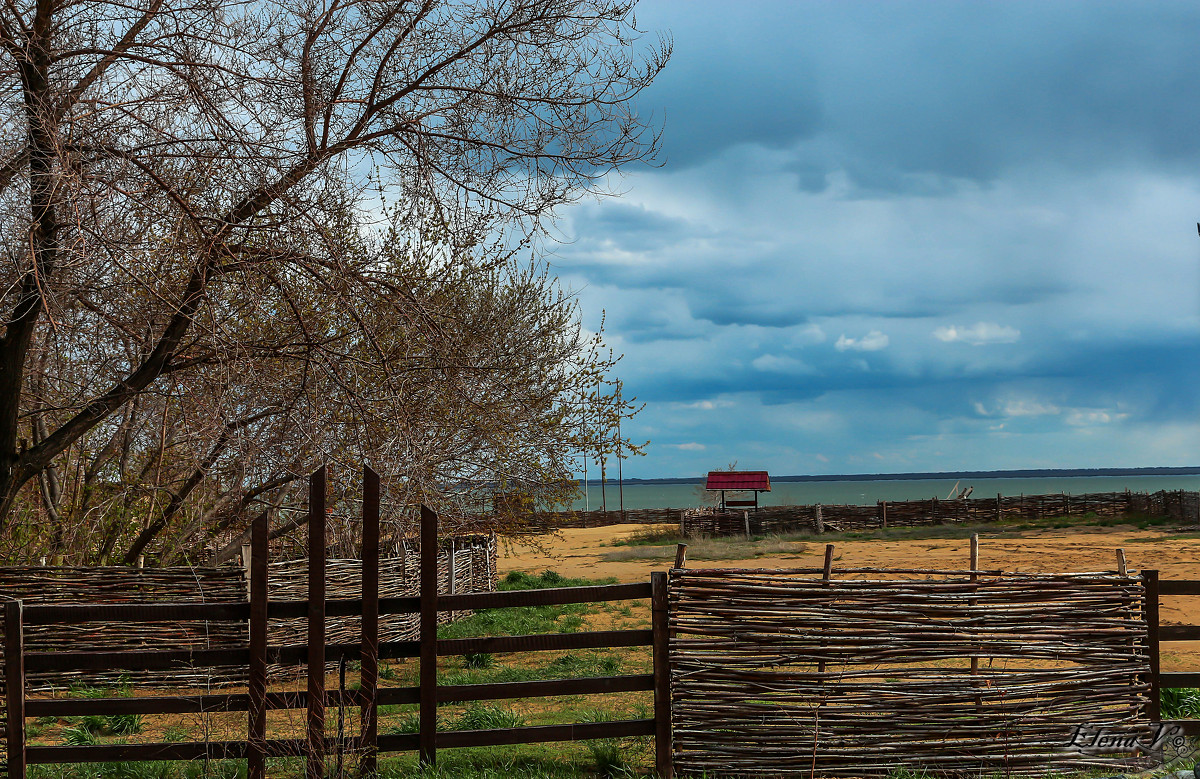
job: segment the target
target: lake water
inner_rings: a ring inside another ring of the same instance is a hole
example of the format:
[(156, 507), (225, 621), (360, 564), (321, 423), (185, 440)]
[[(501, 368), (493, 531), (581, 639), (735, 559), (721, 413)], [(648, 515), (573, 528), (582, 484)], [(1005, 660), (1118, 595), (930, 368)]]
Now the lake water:
[[(872, 505), (881, 500), (946, 499), (958, 481), (960, 489), (974, 487), (972, 498), (993, 498), (998, 494), (1009, 496), (1066, 493), (1073, 494), (1117, 492), (1127, 489), (1137, 492), (1155, 492), (1161, 490), (1200, 491), (1200, 475), (1177, 476), (1087, 476), (1073, 477), (942, 479), (794, 482), (772, 482), (772, 492), (759, 494), (760, 505), (850, 504)], [(701, 481), (694, 484), (637, 484), (624, 486), (624, 508), (684, 508), (702, 505)], [(600, 485), (590, 484), (587, 499), (581, 498), (572, 507), (577, 510), (602, 508)], [(610, 482), (605, 489), (608, 510), (620, 509), (618, 484)]]

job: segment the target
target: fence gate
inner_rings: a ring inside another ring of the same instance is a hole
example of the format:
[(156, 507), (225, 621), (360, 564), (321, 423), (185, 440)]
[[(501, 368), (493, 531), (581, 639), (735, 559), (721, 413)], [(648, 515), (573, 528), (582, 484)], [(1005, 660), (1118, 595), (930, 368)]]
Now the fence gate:
[(674, 767), (678, 775), (737, 776), (881, 775), (897, 767), (979, 776), (999, 772), (1016, 775), (1111, 766), (1121, 758), (1104, 752), (1099, 735), (1119, 733), (1147, 745), (1158, 730), (1151, 724), (1152, 672), (1147, 636), (1145, 584), (1141, 576), (1110, 573), (1026, 575), (979, 571), (843, 569), (834, 580), (820, 570), (756, 571), (676, 568), (669, 576)]

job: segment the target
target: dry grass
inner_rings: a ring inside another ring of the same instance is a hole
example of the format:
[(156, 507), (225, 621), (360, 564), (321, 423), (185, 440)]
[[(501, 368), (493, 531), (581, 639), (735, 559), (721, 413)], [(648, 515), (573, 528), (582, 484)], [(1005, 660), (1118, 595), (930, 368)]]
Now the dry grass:
[[(776, 537), (758, 539), (750, 538), (726, 537), (722, 538), (707, 538), (688, 540), (687, 556), (689, 560), (751, 560), (758, 557), (798, 557), (809, 552), (808, 544)], [(602, 557), (603, 561), (616, 562), (635, 560), (673, 560), (676, 553), (676, 545), (666, 546), (634, 546), (609, 552)]]

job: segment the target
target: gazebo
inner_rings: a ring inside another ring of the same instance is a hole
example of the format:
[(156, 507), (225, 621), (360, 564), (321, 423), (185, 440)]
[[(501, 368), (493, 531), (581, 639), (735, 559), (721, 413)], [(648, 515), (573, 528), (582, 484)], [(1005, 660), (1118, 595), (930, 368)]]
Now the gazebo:
[[(710, 471), (707, 475), (705, 489), (713, 492), (720, 491), (719, 509), (725, 512), (731, 508), (759, 508), (758, 496), (760, 492), (769, 492), (771, 489), (768, 471)], [(726, 492), (754, 492), (754, 500), (726, 500)]]

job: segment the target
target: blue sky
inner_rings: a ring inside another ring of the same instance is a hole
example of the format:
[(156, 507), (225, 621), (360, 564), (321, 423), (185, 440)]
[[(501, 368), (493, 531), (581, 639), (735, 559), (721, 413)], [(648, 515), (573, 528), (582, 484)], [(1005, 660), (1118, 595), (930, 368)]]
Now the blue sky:
[(731, 462), (780, 474), (803, 474), (1200, 464), (1200, 5), (1193, 3), (731, 2), (641, 0), (639, 25), (674, 37), (675, 58), (638, 107), (664, 121), (662, 166), (628, 171), (615, 185), (622, 196), (575, 205), (560, 214), (551, 262), (567, 286), (577, 291), (590, 328), (604, 315), (607, 341), (624, 357), (617, 372), (646, 408), (622, 432), (652, 444), (624, 469), (632, 477), (693, 476)]

